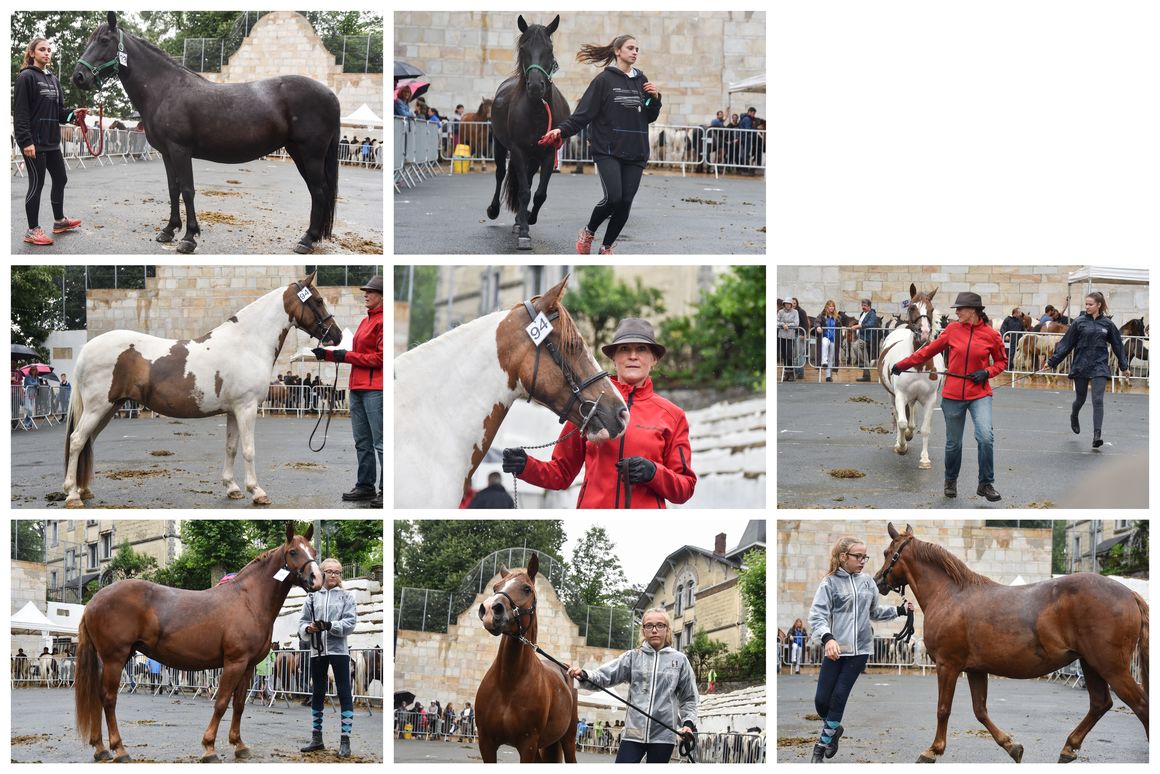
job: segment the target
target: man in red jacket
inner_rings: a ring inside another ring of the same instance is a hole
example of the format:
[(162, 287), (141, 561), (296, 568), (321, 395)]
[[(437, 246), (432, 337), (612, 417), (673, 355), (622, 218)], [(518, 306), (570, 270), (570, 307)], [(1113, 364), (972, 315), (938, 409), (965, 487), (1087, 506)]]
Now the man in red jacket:
[(620, 322), (611, 343), (601, 349), (615, 364), (616, 374), (611, 381), (623, 397), (630, 413), (629, 426), (619, 440), (590, 444), (571, 422), (566, 423), (561, 434), (569, 436), (554, 446), (551, 461), (536, 460), (520, 448), (503, 450), (503, 471), (516, 473), (518, 479), (546, 489), (562, 490), (569, 487), (583, 465), (586, 476), (578, 497), (576, 508), (665, 508), (666, 501), (680, 504), (690, 499), (694, 492), (696, 476), (691, 467), (691, 452), (686, 415), (678, 406), (654, 393), (650, 371), (667, 350), (656, 342), (651, 324), (641, 318), (626, 318)]
[(971, 414), (978, 451), (979, 484), (977, 494), (994, 503), (1002, 498), (994, 487), (994, 462), (992, 416), (992, 391), (987, 381), (1007, 369), (1007, 353), (1001, 337), (990, 325), (983, 314), (984, 307), (980, 295), (961, 291), (952, 307), (956, 312), (957, 322), (952, 323), (933, 341), (897, 363), (890, 371), (895, 375), (929, 360), (939, 353), (946, 351), (946, 378), (943, 390), (942, 409), (946, 425), (945, 473), (944, 495), (953, 499), (957, 494), (957, 479), (961, 464), (962, 440), (967, 412)]
[(318, 359), (352, 365), (348, 387), (351, 420), (357, 458), (357, 480), (355, 488), (341, 496), (344, 501), (371, 501), (372, 507), (383, 508), (382, 477), (383, 447), (383, 278), (375, 275), (363, 288), (367, 316), (360, 324), (354, 338), (353, 350), (348, 351), (339, 349), (331, 350), (317, 348), (312, 351)]

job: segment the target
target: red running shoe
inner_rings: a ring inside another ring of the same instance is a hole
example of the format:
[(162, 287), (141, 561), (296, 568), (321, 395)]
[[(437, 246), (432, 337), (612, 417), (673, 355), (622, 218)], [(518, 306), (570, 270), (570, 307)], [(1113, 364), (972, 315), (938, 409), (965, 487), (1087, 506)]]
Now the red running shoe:
[(599, 251), (599, 255), (610, 255), (614, 254), (614, 249), (618, 243), (616, 241), (611, 245), (601, 245)]
[(82, 221), (78, 219), (71, 219), (66, 217), (54, 222), (53, 229), (53, 234), (58, 234), (73, 230), (81, 225)]
[(41, 227), (27, 230), (24, 236), (23, 241), (30, 244), (40, 246), (48, 246), (54, 244), (53, 240), (45, 234)]
[(590, 254), (592, 243), (596, 235), (585, 227), (581, 227), (576, 244), (576, 250), (578, 254), (585, 255)]

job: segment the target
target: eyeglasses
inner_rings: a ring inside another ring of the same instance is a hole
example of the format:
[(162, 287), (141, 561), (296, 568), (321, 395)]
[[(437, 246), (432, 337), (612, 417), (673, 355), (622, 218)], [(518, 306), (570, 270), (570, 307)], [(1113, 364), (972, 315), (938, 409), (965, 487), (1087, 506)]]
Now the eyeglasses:
[(666, 630), (668, 627), (668, 625), (664, 623), (659, 623), (657, 624), (646, 624), (642, 625), (642, 629), (646, 631), (652, 631), (657, 632)]
[(861, 562), (864, 563), (868, 561), (869, 555), (867, 554), (863, 554), (847, 553), (847, 557), (848, 556)]
[(327, 575), (341, 576), (342, 572), (341, 570), (328, 570), (323, 572)]

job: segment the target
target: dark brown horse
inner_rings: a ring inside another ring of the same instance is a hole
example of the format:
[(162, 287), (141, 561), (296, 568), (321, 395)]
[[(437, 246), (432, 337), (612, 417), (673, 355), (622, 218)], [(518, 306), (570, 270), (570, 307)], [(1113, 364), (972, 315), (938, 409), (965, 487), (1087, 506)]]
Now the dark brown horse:
[[(1023, 679), (1044, 676), (1079, 659), (1091, 703), (1087, 715), (1067, 738), (1059, 757), (1061, 763), (1074, 761), (1087, 733), (1113, 705), (1109, 687), (1133, 710), (1148, 733), (1148, 685), (1149, 615), (1146, 601), (1114, 580), (1096, 574), (1079, 573), (1024, 586), (1007, 587), (976, 573), (942, 547), (916, 539), (910, 526), (900, 534), (892, 523), (887, 526), (891, 542), (884, 552), (885, 564), (875, 577), (880, 594), (910, 586), (925, 615), (923, 641), (938, 671), (937, 729), (934, 741), (916, 762), (932, 763), (945, 752), (947, 726), (958, 674), (967, 673), (975, 716), (1016, 762), (1021, 762), (1024, 748), (991, 721), (986, 707), (988, 674)], [(1138, 647), (1143, 685), (1137, 683), (1129, 668)]]
[[(1143, 317), (1130, 320), (1120, 327), (1121, 336), (1134, 338), (1124, 341), (1124, 347), (1129, 363), (1135, 359), (1148, 361), (1149, 353), (1146, 343), (1142, 339), (1148, 337), (1148, 326), (1145, 325)], [(1113, 364), (1113, 373), (1119, 368)]]
[[(323, 579), (311, 541), (313, 526), (296, 536), (293, 522), (286, 524), (286, 542), (252, 560), (231, 582), (203, 591), (180, 590), (135, 579), (120, 581), (99, 591), (86, 606), (79, 625), (76, 680), (74, 686), (78, 734), (95, 748), (94, 761), (129, 762), (116, 719), (116, 705), (122, 669), (135, 650), (176, 669), (199, 670), (223, 667), (210, 722), (202, 738), (202, 762), (219, 762), (214, 746), (220, 721), (232, 697), (233, 713), (228, 737), (238, 761), (252, 757), (240, 734), (241, 717), (254, 670), (270, 650), (273, 624), (292, 586), (298, 585), (311, 592), (321, 589)], [(102, 709), (108, 728), (109, 749), (105, 748), (102, 736)]]
[(538, 657), (534, 650), (538, 629), (536, 606), (535, 580), (538, 569), (538, 556), (533, 554), (526, 569), (509, 570), (501, 565), (500, 580), (493, 588), (493, 595), (480, 604), (478, 612), (485, 629), (494, 636), (501, 637), (498, 654), (477, 690), (475, 707), (479, 749), (484, 763), (496, 763), (498, 746), (507, 744), (519, 750), (521, 763), (548, 762), (576, 762), (576, 728), (578, 721), (578, 701), (576, 689), (564, 670)]

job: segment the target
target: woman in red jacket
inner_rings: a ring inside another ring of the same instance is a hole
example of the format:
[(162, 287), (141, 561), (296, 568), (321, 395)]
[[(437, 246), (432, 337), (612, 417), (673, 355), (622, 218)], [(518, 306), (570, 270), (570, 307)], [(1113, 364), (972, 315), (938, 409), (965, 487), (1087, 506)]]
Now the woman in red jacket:
[(312, 351), (318, 359), (352, 365), (348, 388), (351, 420), (357, 459), (357, 480), (355, 488), (341, 496), (344, 501), (371, 501), (372, 507), (381, 508), (383, 504), (382, 481), (383, 441), (383, 278), (375, 275), (362, 289), (368, 316), (359, 324), (351, 351), (316, 348)]
[(665, 508), (666, 501), (681, 504), (691, 498), (697, 478), (691, 467), (691, 452), (686, 415), (678, 406), (654, 393), (650, 372), (667, 350), (656, 342), (651, 324), (641, 318), (626, 318), (620, 322), (611, 343), (601, 349), (615, 364), (616, 374), (611, 381), (622, 394), (630, 413), (629, 427), (619, 439), (599, 444), (589, 443), (571, 422), (565, 424), (560, 437), (569, 436), (553, 446), (552, 459), (546, 462), (528, 456), (524, 449), (504, 449), (502, 470), (514, 473), (521, 480), (546, 489), (561, 490), (570, 487), (582, 465), (586, 472), (577, 502), (577, 508)]
[(929, 360), (939, 353), (946, 351), (946, 379), (943, 390), (942, 409), (946, 425), (945, 473), (944, 495), (953, 499), (957, 494), (957, 479), (961, 464), (962, 440), (967, 412), (971, 414), (978, 451), (979, 484), (976, 493), (992, 502), (1002, 499), (994, 487), (994, 462), (992, 416), (992, 391), (987, 381), (1007, 369), (1007, 353), (1001, 337), (990, 325), (983, 313), (984, 308), (980, 295), (961, 291), (952, 307), (956, 312), (957, 322), (952, 323), (933, 341), (897, 363), (890, 371), (895, 375)]

